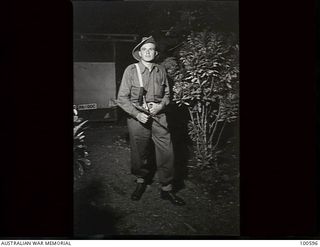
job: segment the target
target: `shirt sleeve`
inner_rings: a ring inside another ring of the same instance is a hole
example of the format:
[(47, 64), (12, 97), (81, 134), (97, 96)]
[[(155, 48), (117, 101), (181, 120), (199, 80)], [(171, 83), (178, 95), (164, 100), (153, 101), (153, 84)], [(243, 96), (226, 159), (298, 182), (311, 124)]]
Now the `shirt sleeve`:
[(132, 84), (131, 79), (131, 74), (132, 76), (131, 70), (129, 65), (124, 72), (123, 76), (119, 90), (117, 99), (117, 103), (119, 107), (120, 107), (126, 112), (133, 117), (135, 117), (137, 116), (139, 112), (132, 104), (130, 100), (130, 93)]
[(164, 82), (165, 87), (164, 88), (164, 96), (161, 101), (161, 103), (163, 106), (163, 107), (167, 106), (170, 102), (170, 89), (168, 81), (166, 72), (164, 68), (160, 70), (163, 72)]

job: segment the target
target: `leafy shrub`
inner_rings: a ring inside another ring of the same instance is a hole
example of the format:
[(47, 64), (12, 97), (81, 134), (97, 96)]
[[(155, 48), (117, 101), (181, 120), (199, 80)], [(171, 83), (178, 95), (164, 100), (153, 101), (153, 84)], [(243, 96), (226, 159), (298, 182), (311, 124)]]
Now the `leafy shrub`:
[(74, 110), (74, 120), (73, 137), (74, 141), (73, 142), (73, 153), (74, 179), (80, 178), (84, 173), (85, 169), (89, 167), (91, 164), (90, 160), (86, 157), (88, 157), (87, 146), (85, 145), (84, 138), (85, 138), (84, 131), (84, 127), (83, 127), (88, 121), (89, 120), (85, 120), (85, 121), (77, 116), (77, 112), (78, 111)]
[(190, 114), (189, 133), (191, 139), (195, 142), (197, 159), (200, 166), (205, 166), (210, 165), (215, 158), (215, 154), (223, 131), (226, 123), (231, 122), (237, 119), (238, 115), (239, 81), (239, 47), (232, 34), (224, 34), (204, 31), (204, 32), (191, 33), (180, 49), (178, 59), (174, 65), (172, 58), (168, 59), (167, 64), (174, 71), (174, 84), (173, 88), (174, 96), (174, 101), (179, 105), (186, 105)]

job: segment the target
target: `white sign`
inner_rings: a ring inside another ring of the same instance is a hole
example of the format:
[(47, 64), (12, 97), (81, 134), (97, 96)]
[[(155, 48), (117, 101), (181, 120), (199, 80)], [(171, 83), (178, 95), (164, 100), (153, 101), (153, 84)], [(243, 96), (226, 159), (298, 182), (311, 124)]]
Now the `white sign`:
[(78, 105), (77, 109), (80, 110), (88, 110), (97, 109), (97, 104), (95, 103), (91, 103), (89, 104), (84, 104)]

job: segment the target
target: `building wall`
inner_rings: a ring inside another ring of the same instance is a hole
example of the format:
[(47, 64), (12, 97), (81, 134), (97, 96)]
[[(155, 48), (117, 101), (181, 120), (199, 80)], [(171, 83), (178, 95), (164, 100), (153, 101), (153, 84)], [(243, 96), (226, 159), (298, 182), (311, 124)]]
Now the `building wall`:
[(78, 106), (84, 104), (96, 104), (97, 108), (107, 108), (113, 106), (112, 102), (116, 97), (115, 69), (115, 62), (74, 62), (74, 104)]

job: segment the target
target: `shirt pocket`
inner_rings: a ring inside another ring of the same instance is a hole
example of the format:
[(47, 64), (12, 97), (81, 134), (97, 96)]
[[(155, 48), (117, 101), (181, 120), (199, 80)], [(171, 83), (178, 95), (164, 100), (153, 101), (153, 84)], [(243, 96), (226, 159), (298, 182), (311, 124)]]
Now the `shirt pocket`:
[(159, 82), (155, 83), (155, 85), (154, 92), (155, 96), (160, 97), (162, 98), (164, 95), (166, 85), (162, 82)]
[(130, 95), (132, 100), (138, 100), (140, 90), (140, 86), (137, 86), (133, 85), (132, 84), (131, 89)]

